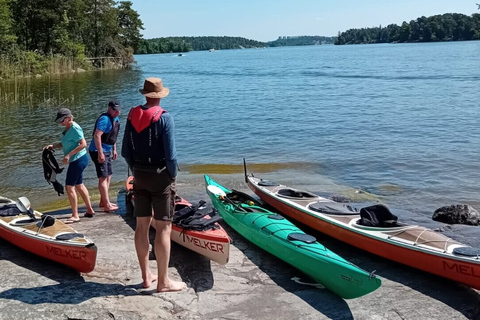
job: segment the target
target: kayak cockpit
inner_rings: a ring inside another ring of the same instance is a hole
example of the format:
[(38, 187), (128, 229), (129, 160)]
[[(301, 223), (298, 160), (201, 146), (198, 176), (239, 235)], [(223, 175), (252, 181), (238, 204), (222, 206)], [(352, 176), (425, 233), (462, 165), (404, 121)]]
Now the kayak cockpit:
[(289, 188), (283, 188), (277, 191), (277, 195), (280, 197), (292, 199), (306, 199), (319, 198), (319, 196), (310, 192)]
[(309, 209), (320, 213), (331, 215), (360, 215), (357, 209), (353, 204), (345, 203), (320, 201), (309, 204), (308, 207)]

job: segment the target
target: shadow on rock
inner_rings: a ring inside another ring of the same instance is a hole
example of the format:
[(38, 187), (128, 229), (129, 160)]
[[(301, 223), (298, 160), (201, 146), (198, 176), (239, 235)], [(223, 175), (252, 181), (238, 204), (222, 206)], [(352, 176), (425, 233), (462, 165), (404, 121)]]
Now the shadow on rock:
[(126, 295), (137, 295), (138, 293), (135, 286), (126, 286), (119, 284), (107, 284), (92, 282), (86, 282), (79, 280), (71, 280), (67, 283), (63, 283), (32, 288), (14, 288), (6, 290), (0, 293), (0, 299), (11, 299), (30, 304), (59, 303), (60, 304), (78, 304), (96, 297)]
[(37, 274), (58, 282), (75, 281), (83, 281), (83, 278), (78, 271), (69, 268), (63, 265), (36, 255), (17, 247), (2, 239), (0, 239), (0, 260), (5, 260), (17, 265), (18, 266), (29, 270)]
[[(40, 257), (23, 250), (3, 240), (0, 240), (0, 260), (8, 261), (22, 268), (32, 271), (32, 274), (22, 274), (24, 284), (44, 282), (39, 275), (59, 283), (52, 285), (41, 286), (41, 284), (33, 288), (13, 288), (0, 292), (0, 299), (11, 299), (30, 304), (53, 303), (76, 304), (85, 301), (94, 297), (123, 294), (124, 295), (131, 295), (138, 294), (134, 287), (128, 287), (121, 284), (107, 284), (91, 282), (86, 282), (79, 272), (52, 261)], [(1, 282), (3, 287), (10, 287), (9, 280), (19, 283), (17, 278), (11, 279), (16, 275), (8, 272), (8, 266), (4, 268), (5, 273), (1, 276)]]

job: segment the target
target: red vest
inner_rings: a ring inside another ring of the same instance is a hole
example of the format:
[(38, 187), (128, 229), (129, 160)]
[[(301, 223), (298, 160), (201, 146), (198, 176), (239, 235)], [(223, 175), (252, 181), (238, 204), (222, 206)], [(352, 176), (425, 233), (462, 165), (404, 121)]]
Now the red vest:
[(134, 129), (139, 133), (147, 128), (152, 124), (158, 121), (163, 113), (167, 111), (158, 106), (151, 107), (147, 109), (142, 109), (142, 106), (138, 106), (131, 109), (128, 116), (127, 120), (130, 121)]

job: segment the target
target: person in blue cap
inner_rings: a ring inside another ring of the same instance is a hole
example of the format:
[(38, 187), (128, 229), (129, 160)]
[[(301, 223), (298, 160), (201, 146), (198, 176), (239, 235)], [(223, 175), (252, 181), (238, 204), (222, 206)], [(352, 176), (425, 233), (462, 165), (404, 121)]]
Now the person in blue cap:
[(69, 224), (80, 221), (78, 210), (78, 200), (77, 193), (81, 196), (86, 206), (86, 210), (85, 217), (91, 217), (95, 213), (92, 207), (88, 190), (83, 183), (83, 173), (89, 162), (87, 151), (86, 149), (87, 145), (82, 128), (76, 123), (70, 110), (66, 108), (62, 108), (58, 110), (57, 115), (54, 121), (66, 128), (62, 133), (61, 142), (45, 146), (44, 148), (53, 149), (63, 149), (64, 155), (61, 163), (68, 166), (65, 184), (68, 198), (72, 209), (72, 216), (64, 222)]

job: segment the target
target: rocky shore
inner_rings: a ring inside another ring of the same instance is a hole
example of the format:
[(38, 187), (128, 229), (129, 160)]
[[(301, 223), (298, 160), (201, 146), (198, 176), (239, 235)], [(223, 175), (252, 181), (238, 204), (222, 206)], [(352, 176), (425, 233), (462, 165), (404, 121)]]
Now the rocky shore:
[[(93, 219), (84, 218), (72, 227), (94, 240), (98, 248), (97, 266), (90, 274), (79, 274), (62, 266), (28, 253), (0, 239), (0, 319), (234, 319), (416, 319), (480, 319), (480, 292), (467, 287), (369, 254), (317, 233), (311, 233), (330, 249), (368, 271), (375, 270), (382, 279), (382, 286), (376, 291), (366, 296), (352, 300), (343, 300), (326, 290), (308, 284), (308, 280), (298, 271), (248, 242), (223, 223), (233, 242), (231, 247), (230, 260), (227, 265), (221, 266), (178, 245), (173, 242), (170, 272), (174, 278), (184, 280), (188, 285), (188, 289), (178, 293), (156, 293), (155, 287), (143, 290), (133, 242), (135, 220), (124, 211), (123, 193), (117, 199), (122, 209), (116, 214), (99, 212)], [(50, 213), (60, 219), (69, 217), (69, 210), (58, 210)], [(196, 192), (182, 195), (191, 201), (201, 200)], [(156, 264), (152, 255), (150, 263), (154, 269)]]

